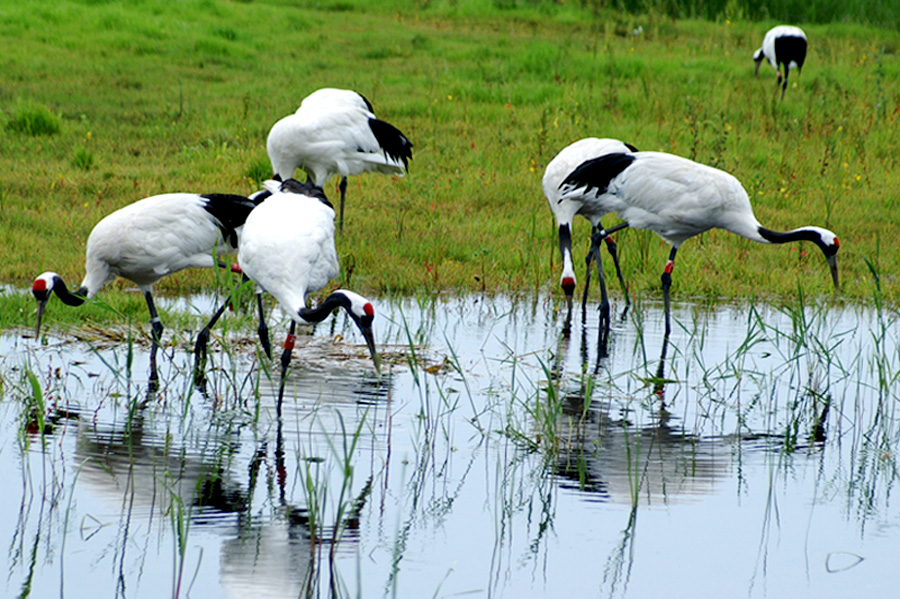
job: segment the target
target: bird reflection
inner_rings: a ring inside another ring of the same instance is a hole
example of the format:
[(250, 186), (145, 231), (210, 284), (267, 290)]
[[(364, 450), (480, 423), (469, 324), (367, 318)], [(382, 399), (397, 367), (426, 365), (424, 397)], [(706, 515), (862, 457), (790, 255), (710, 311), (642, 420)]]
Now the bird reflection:
[(556, 423), (556, 433), (563, 442), (554, 469), (561, 487), (591, 494), (601, 501), (636, 504), (641, 497), (648, 503), (675, 501), (712, 491), (717, 481), (727, 475), (730, 455), (722, 442), (689, 435), (676, 425), (664, 407), (660, 406), (653, 423), (648, 426), (636, 426), (630, 422), (627, 410), (637, 399), (621, 397), (622, 413), (613, 413), (615, 397), (595, 398), (595, 389), (602, 387), (598, 377), (602, 362), (606, 355), (598, 351), (596, 364), (590, 370), (587, 327), (583, 327), (580, 352), (581, 373), (574, 378), (575, 386), (564, 379), (562, 362), (569, 343), (561, 343), (552, 372), (562, 400), (561, 410)]
[[(76, 453), (79, 463), (84, 463), (80, 476), (99, 496), (106, 496), (123, 507), (114, 549), (121, 582), (128, 579), (126, 554), (140, 550), (139, 536), (146, 534), (144, 522), (179, 523), (182, 515), (190, 527), (211, 527), (225, 534), (220, 553), (220, 581), (228, 597), (292, 597), (316, 595), (319, 584), (334, 585), (340, 577), (335, 570), (335, 545), (346, 546), (358, 542), (359, 516), (372, 488), (369, 482), (344, 504), (344, 511), (326, 525), (314, 521), (305, 506), (304, 465), (291, 462), (293, 452), (286, 452), (282, 420), (276, 420), (271, 434), (254, 437), (255, 449), (248, 457), (235, 430), (222, 431), (210, 426), (209, 432), (189, 433), (184, 443), (176, 441), (143, 410), (133, 410), (127, 423), (92, 422), (84, 416), (78, 419)], [(363, 382), (351, 395), (361, 404), (378, 401), (386, 391)], [(291, 496), (295, 489), (301, 490), (301, 502)]]
[(603, 410), (591, 409), (586, 411), (571, 403), (560, 423), (560, 434), (571, 441), (558, 457), (555, 469), (561, 487), (595, 495), (598, 500), (635, 505), (677, 502), (713, 492), (717, 482), (727, 476), (730, 454), (722, 443), (687, 435), (664, 416), (651, 426), (634, 427), (624, 418), (614, 418)]

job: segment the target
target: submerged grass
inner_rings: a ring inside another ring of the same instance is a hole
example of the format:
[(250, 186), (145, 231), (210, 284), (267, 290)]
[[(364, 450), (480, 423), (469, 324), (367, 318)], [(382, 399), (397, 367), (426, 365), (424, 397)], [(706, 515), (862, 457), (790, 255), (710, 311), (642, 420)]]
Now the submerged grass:
[[(804, 24), (811, 41), (809, 61), (781, 103), (769, 72), (754, 80), (750, 55), (772, 22), (752, 22), (747, 7), (721, 22), (682, 19), (694, 12), (628, 14), (593, 4), (442, 2), (421, 5), (405, 2), (315, 4), (190, 2), (84, 3), (67, 0), (48, 8), (32, 0), (4, 7), (0, 39), (6, 81), (0, 94), (0, 226), (0, 280), (21, 289), (43, 270), (54, 269), (74, 284), (80, 279), (86, 235), (104, 215), (141, 197), (171, 191), (251, 193), (268, 172), (264, 140), (271, 123), (294, 110), (302, 97), (321, 86), (351, 87), (367, 95), (382, 116), (405, 131), (416, 146), (410, 174), (402, 179), (370, 175), (351, 179), (345, 232), (337, 238), (344, 283), (367, 293), (432, 293), (440, 291), (556, 290), (559, 262), (554, 223), (539, 185), (544, 166), (565, 144), (588, 135), (623, 138), (643, 149), (670, 151), (730, 170), (746, 185), (762, 223), (779, 230), (812, 223), (832, 228), (840, 235), (843, 297), (866, 298), (864, 255), (879, 255), (881, 273), (900, 270), (900, 240), (888, 234), (899, 182), (892, 134), (897, 122), (900, 36), (893, 30), (842, 23)], [(799, 284), (813, 297), (830, 293), (826, 269), (816, 249), (806, 245), (766, 248), (716, 230), (691, 241), (680, 256), (674, 293), (683, 297), (779, 297), (793, 294)], [(624, 231), (619, 236), (623, 270), (634, 292), (655, 292), (668, 247), (648, 232)], [(215, 274), (187, 271), (161, 281), (160, 292), (177, 295), (215, 287)], [(0, 305), (0, 327), (30, 325), (28, 315)], [(882, 280), (884, 299), (894, 301), (900, 288), (892, 274)], [(576, 225), (576, 252), (587, 249), (587, 227)], [(118, 283), (103, 294), (115, 297), (131, 285)], [(47, 322), (80, 317), (81, 312), (68, 310)]]

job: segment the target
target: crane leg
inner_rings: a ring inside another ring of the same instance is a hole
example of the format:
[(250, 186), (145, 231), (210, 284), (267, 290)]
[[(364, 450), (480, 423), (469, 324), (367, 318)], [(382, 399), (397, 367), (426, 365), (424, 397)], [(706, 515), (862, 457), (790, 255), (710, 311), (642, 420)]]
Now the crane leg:
[(268, 328), (266, 324), (262, 300), (262, 294), (258, 290), (257, 295), (257, 302), (259, 318), (258, 333), (259, 340), (268, 359), (271, 360), (272, 356), (271, 346), (269, 338)]
[(156, 361), (157, 351), (159, 347), (164, 329), (154, 303), (151, 291), (148, 289), (144, 291), (145, 299), (150, 313), (151, 339), (150, 369), (149, 386), (151, 391), (158, 390), (158, 373)]
[(202, 373), (205, 367), (207, 355), (207, 348), (211, 329), (231, 303), (233, 296), (229, 295), (228, 297), (218, 309), (209, 321), (199, 333), (195, 343), (194, 354), (194, 374), (195, 384), (202, 382)]
[[(590, 266), (592, 261), (596, 263), (598, 282), (601, 294), (599, 325), (599, 333), (598, 352), (604, 357), (606, 356), (610, 325), (609, 312), (609, 302), (602, 265), (599, 248), (606, 235), (605, 229), (594, 230), (591, 246), (586, 262), (588, 266), (586, 279), (590, 276)], [(582, 306), (582, 320), (586, 322), (586, 301), (588, 280), (586, 280), (585, 293)]]
[(347, 176), (342, 176), (339, 185), (340, 196), (339, 219), (339, 231), (342, 232), (343, 231), (345, 198), (348, 181)]
[(290, 363), (295, 342), (295, 330), (296, 324), (294, 320), (291, 320), (289, 332), (284, 344), (284, 350), (281, 357), (281, 374), (277, 404), (276, 406), (278, 421), (281, 422), (281, 408), (287, 371)]
[(605, 240), (607, 245), (607, 249), (613, 260), (616, 269), (616, 273), (624, 296), (625, 306), (622, 312), (621, 317), (623, 320), (630, 307), (630, 300), (626, 283), (620, 267), (617, 250), (617, 245), (611, 235), (607, 235)]
[(782, 88), (781, 99), (783, 100), (788, 84), (788, 78), (789, 70), (786, 64), (785, 69), (785, 73), (782, 81), (780, 77), (779, 77), (781, 84)]
[(582, 318), (586, 313), (586, 307), (589, 291), (592, 273), (592, 263), (597, 259), (599, 259), (599, 241), (595, 242), (595, 238), (597, 235), (598, 230), (595, 226), (592, 231), (591, 240), (591, 245), (585, 259), (586, 269), (585, 282), (582, 299)]
[[(250, 280), (247, 276), (243, 274), (242, 281), (229, 295), (204, 327), (199, 333), (195, 343), (194, 354), (195, 359), (194, 366), (194, 374), (195, 384), (199, 386), (204, 382), (203, 372), (206, 363), (207, 355), (207, 349), (211, 330), (224, 313), (224, 312), (233, 302), (235, 294), (241, 286)], [(235, 266), (234, 264), (231, 269), (234, 270)]]
[(661, 395), (663, 387), (663, 381), (665, 370), (665, 362), (671, 329), (670, 296), (670, 290), (672, 279), (671, 274), (673, 270), (675, 257), (677, 252), (677, 248), (673, 247), (670, 252), (669, 258), (664, 269), (661, 279), (663, 293), (665, 317), (665, 330), (659, 366), (657, 373), (656, 393)]
[(611, 234), (630, 226), (626, 221), (607, 230), (601, 227), (595, 227), (591, 237), (591, 246), (586, 260), (587, 268), (585, 287), (582, 305), (582, 319), (586, 317), (586, 304), (591, 271), (591, 260), (596, 261), (601, 294), (600, 317), (600, 351), (605, 355), (610, 327), (610, 305), (601, 263), (600, 252), (600, 244), (605, 240), (616, 265), (617, 274), (625, 294), (626, 308), (622, 313), (623, 318), (630, 304), (623, 276), (619, 264), (615, 241), (611, 238)]

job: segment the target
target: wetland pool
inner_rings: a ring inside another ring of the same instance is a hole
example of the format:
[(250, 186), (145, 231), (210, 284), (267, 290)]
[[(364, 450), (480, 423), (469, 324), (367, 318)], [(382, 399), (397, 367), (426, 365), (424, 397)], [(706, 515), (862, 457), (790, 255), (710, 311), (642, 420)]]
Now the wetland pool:
[[(0, 333), (0, 536), (8, 560), (0, 597), (256, 597), (876, 597), (892, 596), (900, 586), (895, 560), (900, 541), (900, 506), (893, 495), (900, 439), (898, 314), (881, 308), (850, 305), (706, 305), (675, 303), (664, 392), (654, 393), (652, 382), (662, 341), (662, 305), (642, 303), (614, 321), (607, 355), (597, 351), (597, 310), (576, 311), (571, 338), (561, 338), (562, 317), (553, 298), (465, 297), (379, 301), (374, 329), (383, 364), (378, 376), (354, 325), (341, 313), (304, 332), (294, 351), (281, 420), (275, 417), (278, 363), (261, 362), (250, 337), (215, 339), (202, 391), (193, 385), (189, 344), (172, 345), (173, 331), (165, 331), (158, 392), (146, 393), (149, 348), (143, 343), (86, 342), (47, 335), (40, 344), (23, 330)], [(269, 316), (273, 344), (284, 340), (285, 321)], [(29, 406), (39, 396), (43, 423)]]

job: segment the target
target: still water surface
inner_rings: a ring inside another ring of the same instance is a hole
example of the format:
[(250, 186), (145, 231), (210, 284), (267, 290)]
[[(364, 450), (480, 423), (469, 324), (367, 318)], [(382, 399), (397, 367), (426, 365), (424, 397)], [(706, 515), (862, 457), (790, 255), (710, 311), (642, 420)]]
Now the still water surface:
[[(21, 334), (0, 336), (0, 477), (0, 536), (8, 559), (0, 596), (61, 597), (603, 597), (886, 597), (899, 589), (900, 508), (892, 494), (898, 478), (898, 351), (896, 314), (862, 307), (677, 306), (664, 395), (658, 397), (646, 379), (655, 373), (662, 332), (659, 305), (640, 305), (615, 324), (608, 355), (598, 353), (595, 311), (576, 321), (571, 339), (560, 339), (561, 319), (551, 300), (474, 297), (386, 302), (379, 304), (374, 333), (385, 363), (379, 378), (354, 327), (342, 314), (327, 321), (297, 342), (281, 423), (274, 416), (278, 366), (259, 362), (253, 344), (232, 336), (214, 347), (204, 392), (193, 386), (187, 345), (167, 350), (160, 367), (161, 391), (146, 397), (147, 347), (126, 344), (47, 338), (44, 345)], [(25, 372), (34, 372), (47, 404), (47, 434), (24, 434), (30, 388)], [(276, 340), (286, 327), (269, 319)], [(167, 331), (165, 341), (191, 334)]]

